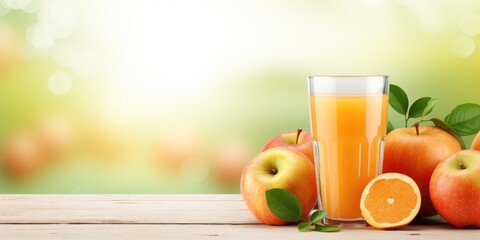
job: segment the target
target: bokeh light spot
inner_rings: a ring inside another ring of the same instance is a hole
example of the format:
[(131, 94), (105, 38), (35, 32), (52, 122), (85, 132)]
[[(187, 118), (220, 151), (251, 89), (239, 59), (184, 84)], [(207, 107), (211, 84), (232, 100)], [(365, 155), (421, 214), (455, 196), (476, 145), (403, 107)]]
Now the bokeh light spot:
[(61, 72), (55, 72), (57, 73), (52, 74), (48, 80), (48, 87), (51, 92), (56, 95), (64, 95), (70, 91), (72, 86), (72, 82), (71, 78), (67, 73)]
[(27, 13), (34, 13), (41, 9), (43, 2), (44, 4), (44, 0), (31, 0), (29, 4), (21, 9)]
[(83, 51), (73, 51), (73, 55), (71, 61), (71, 66), (73, 70), (77, 75), (82, 76), (90, 76), (95, 74), (97, 69), (97, 57), (94, 53), (87, 51), (89, 50), (85, 50)]
[(459, 22), (459, 28), (462, 33), (468, 36), (472, 37), (480, 34), (480, 15), (472, 13), (462, 16)]
[(384, 6), (386, 2), (386, 0), (362, 0), (362, 3), (368, 7), (373, 8), (378, 8)]
[(0, 16), (3, 16), (7, 14), (10, 10), (10, 8), (9, 8), (0, 0)]
[(55, 43), (55, 40), (53, 36), (44, 26), (37, 24), (38, 25), (31, 26), (27, 31), (27, 38), (29, 38), (33, 46), (34, 47), (38, 49), (47, 49), (53, 47)]
[(73, 46), (69, 45), (62, 45), (64, 46), (59, 46), (54, 49), (53, 52), (53, 56), (55, 60), (60, 66), (67, 67), (71, 67), (72, 63), (72, 59), (75, 51), (75, 49)]
[(418, 13), (421, 12), (426, 11), (431, 8), (432, 4), (433, 4), (432, 0), (404, 0), (402, 5), (406, 5), (410, 10)]
[(431, 9), (420, 13), (419, 18), (420, 26), (426, 31), (436, 33), (441, 32), (445, 24), (445, 20), (444, 17), (439, 11)]
[(454, 54), (458, 57), (460, 57), (464, 58), (470, 56), (475, 50), (476, 46), (474, 41), (470, 38), (465, 36), (461, 36), (454, 40), (452, 47), (452, 50)]
[(21, 9), (25, 7), (29, 4), (31, 0), (3, 0), (6, 6), (12, 9)]
[(38, 14), (38, 18), (40, 23), (44, 25), (47, 30), (57, 39), (62, 39), (67, 37), (71, 35), (75, 30), (77, 26), (79, 19), (79, 9), (77, 1), (50, 0), (42, 7)]

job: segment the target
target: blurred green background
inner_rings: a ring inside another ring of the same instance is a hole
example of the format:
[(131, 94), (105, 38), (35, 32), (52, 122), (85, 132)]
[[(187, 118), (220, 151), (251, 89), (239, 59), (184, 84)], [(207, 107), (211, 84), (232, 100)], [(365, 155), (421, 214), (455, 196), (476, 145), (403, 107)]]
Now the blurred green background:
[[(268, 139), (280, 133), (309, 128), (306, 77), (315, 74), (389, 74), (391, 82), (405, 89), (412, 101), (425, 95), (441, 99), (431, 116), (443, 118), (456, 106), (464, 102), (480, 103), (480, 1), (468, 0), (451, 1), (441, 0), (352, 0), (186, 1), (0, 0), (0, 193), (220, 193), (239, 192), (239, 175), (245, 163), (257, 153)], [(402, 117), (390, 110), (389, 118), (397, 128), (403, 126)], [(469, 147), (474, 136), (467, 136), (465, 141)]]

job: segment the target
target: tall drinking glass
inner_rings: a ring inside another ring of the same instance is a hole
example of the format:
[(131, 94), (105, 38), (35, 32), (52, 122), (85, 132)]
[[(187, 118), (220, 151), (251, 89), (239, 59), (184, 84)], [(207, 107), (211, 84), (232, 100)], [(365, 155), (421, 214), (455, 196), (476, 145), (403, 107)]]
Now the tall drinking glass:
[(389, 85), (387, 76), (310, 76), (308, 82), (310, 109), (310, 118), (311, 128), (314, 139), (314, 149), (318, 194), (319, 208), (328, 212), (327, 222), (334, 223), (346, 221), (356, 221), (363, 220), (360, 208), (360, 200), (362, 192), (368, 182), (381, 173), (383, 156), (383, 144), (387, 127), (388, 93)]

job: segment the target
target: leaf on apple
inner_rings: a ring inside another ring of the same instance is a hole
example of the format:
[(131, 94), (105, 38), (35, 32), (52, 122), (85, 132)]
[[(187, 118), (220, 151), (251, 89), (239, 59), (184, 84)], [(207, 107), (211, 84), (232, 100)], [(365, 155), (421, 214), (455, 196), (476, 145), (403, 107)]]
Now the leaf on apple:
[(387, 130), (387, 134), (394, 130), (395, 128), (391, 122), (389, 121), (388, 120)]
[(435, 126), (440, 128), (450, 133), (459, 143), (462, 149), (466, 149), (465, 143), (464, 142), (459, 133), (451, 127), (445, 122), (440, 119), (436, 118), (433, 118), (426, 121), (432, 121), (435, 125)]
[(409, 104), (408, 96), (407, 95), (403, 89), (396, 85), (390, 84), (389, 97), (389, 103), (392, 108), (399, 113), (405, 116), (407, 115)]
[(265, 191), (267, 203), (269, 208), (273, 214), (282, 220), (289, 222), (295, 222), (301, 219), (302, 211), (302, 207), (298, 199), (294, 194), (289, 191), (285, 189), (275, 188)]
[(408, 113), (408, 118), (418, 118), (423, 117), (431, 113), (439, 99), (435, 98), (427, 97), (422, 97), (414, 102), (411, 106)]
[(480, 105), (472, 103), (466, 103), (457, 106), (452, 110), (450, 114), (445, 117), (445, 122), (450, 126), (462, 136), (466, 136), (478, 133), (480, 130)]

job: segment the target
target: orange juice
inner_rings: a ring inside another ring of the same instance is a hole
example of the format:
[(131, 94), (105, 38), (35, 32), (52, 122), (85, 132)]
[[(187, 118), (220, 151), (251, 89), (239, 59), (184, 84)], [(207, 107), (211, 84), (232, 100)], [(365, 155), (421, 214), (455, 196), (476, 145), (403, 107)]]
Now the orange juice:
[(388, 96), (384, 94), (376, 94), (372, 95), (310, 95), (311, 121), (312, 132), (319, 158), (316, 162), (317, 168), (319, 167), (319, 190), (322, 208), (327, 211), (329, 219), (344, 220), (358, 220), (362, 219), (360, 208), (360, 200), (362, 192), (368, 182), (378, 175), (381, 170), (381, 159), (380, 154), (381, 143), (386, 134), (388, 102)]

